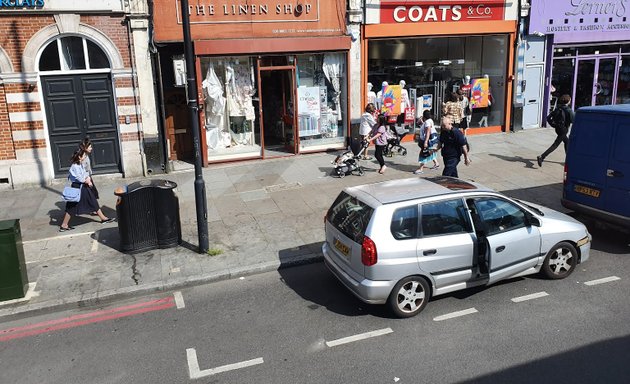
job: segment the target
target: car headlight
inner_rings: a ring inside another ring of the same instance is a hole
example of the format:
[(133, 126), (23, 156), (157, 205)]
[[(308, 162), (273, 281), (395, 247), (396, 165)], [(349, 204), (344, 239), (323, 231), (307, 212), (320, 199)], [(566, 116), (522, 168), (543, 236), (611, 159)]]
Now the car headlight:
[(580, 247), (586, 244), (590, 241), (590, 237), (588, 235), (583, 238), (577, 241), (577, 247)]

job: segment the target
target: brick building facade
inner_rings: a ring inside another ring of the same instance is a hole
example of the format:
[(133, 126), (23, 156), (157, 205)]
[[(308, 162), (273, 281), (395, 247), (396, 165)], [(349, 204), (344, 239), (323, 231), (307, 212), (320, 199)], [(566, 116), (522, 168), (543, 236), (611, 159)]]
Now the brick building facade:
[(31, 184), (47, 184), (54, 178), (66, 178), (69, 159), (83, 137), (88, 136), (94, 142), (93, 162), (96, 173), (117, 173), (126, 176), (147, 174), (143, 143), (147, 137), (157, 142), (157, 129), (151, 67), (148, 52), (148, 15), (145, 1), (104, 0), (94, 4), (90, 2), (47, 0), (39, 7), (0, 8), (0, 188), (14, 188)]

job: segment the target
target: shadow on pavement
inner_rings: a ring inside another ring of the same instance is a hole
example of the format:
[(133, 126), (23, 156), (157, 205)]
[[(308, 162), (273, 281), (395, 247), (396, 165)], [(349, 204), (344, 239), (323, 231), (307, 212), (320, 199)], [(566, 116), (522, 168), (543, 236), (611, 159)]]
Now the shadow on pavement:
[(505, 190), (500, 192), (512, 198), (523, 200), (542, 205), (549, 208), (562, 212), (567, 212), (567, 210), (562, 207), (560, 200), (562, 196), (562, 183), (557, 183), (553, 184), (550, 184), (528, 188), (522, 188), (511, 190)]
[(461, 383), (534, 383), (630, 383), (630, 371), (628, 367), (628, 356), (627, 352), (630, 347), (630, 336), (625, 336), (595, 343), (566, 352), (533, 361), (490, 374), (478, 377)]
[(506, 156), (497, 154), (489, 153), (489, 155), (508, 162), (519, 162), (523, 163), (525, 168), (528, 168), (533, 169), (536, 162), (536, 161), (535, 157), (534, 159), (524, 158), (520, 156)]
[(371, 305), (365, 304), (358, 299), (349, 291), (336, 279), (322, 262), (317, 262), (312, 264), (291, 268), (280, 268), (279, 273), (281, 277), (281, 281), (285, 284), (305, 300), (311, 303), (307, 307), (314, 310), (320, 307), (324, 307), (331, 312), (350, 317), (368, 315), (378, 317), (391, 317), (385, 306), (379, 305)]
[[(56, 209), (52, 209), (48, 211), (47, 215), (49, 216), (49, 225), (54, 226), (60, 226), (63, 220), (65, 212), (66, 203), (62, 201), (57, 201), (59, 202), (55, 202)], [(86, 224), (93, 222), (101, 222), (97, 215), (78, 215), (71, 217), (70, 221), (70, 225), (74, 227), (80, 226)], [(104, 215), (110, 218), (116, 218), (116, 210), (106, 206), (101, 206), (101, 209)]]
[(91, 238), (99, 243), (117, 251), (120, 251), (120, 238), (119, 233), (117, 227), (110, 227), (106, 228), (100, 229), (92, 233)]

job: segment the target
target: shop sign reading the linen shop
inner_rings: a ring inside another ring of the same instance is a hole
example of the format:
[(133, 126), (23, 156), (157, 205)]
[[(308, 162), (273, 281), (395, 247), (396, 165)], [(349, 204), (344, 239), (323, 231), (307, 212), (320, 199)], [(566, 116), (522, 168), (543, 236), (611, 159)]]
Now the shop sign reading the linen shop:
[[(319, 0), (303, 1), (295, 2), (283, 0), (278, 1), (254, 0), (240, 0), (235, 1), (231, 0), (203, 0), (194, 5), (189, 5), (189, 15), (192, 24), (199, 23), (237, 23), (242, 22), (253, 23), (257, 22), (294, 21), (315, 21), (319, 20)], [(181, 5), (179, 0), (176, 0), (178, 22), (181, 23), (181, 17), (180, 13)]]

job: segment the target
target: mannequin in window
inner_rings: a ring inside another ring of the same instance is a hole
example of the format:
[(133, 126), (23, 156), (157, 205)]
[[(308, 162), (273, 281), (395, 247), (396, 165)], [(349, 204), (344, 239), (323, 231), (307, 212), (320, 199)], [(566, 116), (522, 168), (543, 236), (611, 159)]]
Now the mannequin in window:
[(461, 123), (461, 127), (464, 128), (464, 133), (466, 133), (466, 129), (470, 127), (470, 125), (472, 114), (472, 107), (470, 103), (470, 91), (472, 86), (470, 82), (471, 78), (468, 74), (462, 79), (462, 83), (458, 91), (458, 93), (460, 96), (464, 113), (464, 117)]
[(406, 84), (405, 80), (400, 80), (399, 84), (401, 87), (401, 113), (404, 113), (406, 108), (411, 106), (409, 99), (408, 89), (405, 89)]
[(381, 90), (379, 90), (376, 96), (377, 110), (379, 110), (380, 111), (383, 105), (383, 90), (389, 85), (388, 82), (384, 81), (383, 80)]
[(470, 84), (471, 77), (468, 75), (466, 75), (462, 80), (462, 84), (460, 87), (465, 96), (469, 97), (471, 86), (471, 82)]
[(367, 85), (368, 92), (367, 93), (367, 103), (370, 104), (370, 103), (376, 105), (376, 101), (377, 97), (376, 93), (373, 90), (373, 86), (371, 82), (368, 82)]
[[(491, 108), (493, 100), (490, 85), (488, 85), (488, 106), (485, 108), (481, 108), (482, 116), (482, 117), (479, 122), (479, 127), (487, 127), (488, 125), (488, 117), (491, 111)], [(489, 76), (486, 74), (484, 74), (484, 78), (489, 79)], [(489, 80), (488, 79), (488, 84), (490, 84)]]

